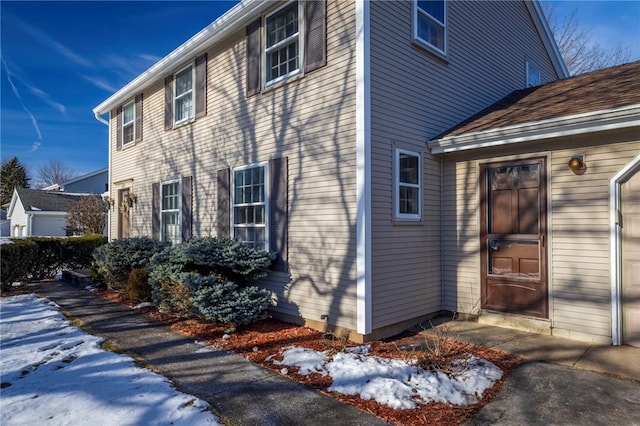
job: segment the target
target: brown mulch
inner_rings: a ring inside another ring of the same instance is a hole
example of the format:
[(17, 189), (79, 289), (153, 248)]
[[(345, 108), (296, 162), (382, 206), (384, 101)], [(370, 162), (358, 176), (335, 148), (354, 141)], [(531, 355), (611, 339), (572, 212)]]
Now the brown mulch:
[[(459, 341), (447, 340), (443, 356), (435, 357), (432, 351), (424, 350), (426, 335), (406, 332), (401, 335), (382, 341), (367, 342), (371, 347), (370, 354), (381, 357), (401, 359), (419, 359), (419, 365), (446, 366), (449, 361), (469, 355), (474, 355), (489, 361), (500, 367), (504, 372), (503, 376), (492, 388), (485, 391), (481, 400), (474, 404), (462, 407), (441, 403), (420, 404), (416, 409), (393, 409), (372, 400), (364, 400), (358, 396), (344, 395), (326, 391), (331, 384), (331, 377), (314, 374), (307, 376), (299, 375), (296, 368), (287, 368), (286, 375), (291, 379), (312, 387), (336, 399), (373, 414), (384, 420), (400, 426), (429, 425), (459, 425), (470, 419), (486, 404), (495, 397), (509, 374), (522, 360), (519, 356)], [(282, 367), (266, 359), (275, 354), (270, 360), (277, 359), (280, 352), (292, 345), (318, 350), (342, 350), (346, 344), (354, 345), (343, 340), (306, 327), (268, 319), (243, 327), (232, 333), (228, 333), (228, 326), (205, 322), (195, 319), (184, 319), (160, 313), (153, 308), (143, 308), (142, 312), (154, 318), (165, 322), (177, 331), (208, 343), (213, 347), (235, 352), (258, 364), (282, 374)], [(121, 294), (111, 291), (100, 291), (99, 295), (115, 302), (127, 304)]]

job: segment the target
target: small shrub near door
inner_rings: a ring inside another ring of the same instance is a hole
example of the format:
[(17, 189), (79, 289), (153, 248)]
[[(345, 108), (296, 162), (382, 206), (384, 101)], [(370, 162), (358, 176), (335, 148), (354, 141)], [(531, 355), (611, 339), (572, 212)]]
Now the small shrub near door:
[(151, 301), (152, 288), (148, 281), (148, 274), (146, 270), (141, 268), (133, 268), (130, 272), (124, 288), (124, 296), (127, 301), (134, 303), (139, 303)]

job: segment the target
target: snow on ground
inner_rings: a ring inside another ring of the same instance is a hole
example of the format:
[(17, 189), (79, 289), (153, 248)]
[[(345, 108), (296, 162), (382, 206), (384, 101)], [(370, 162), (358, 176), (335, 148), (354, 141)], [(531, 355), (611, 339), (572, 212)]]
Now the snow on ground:
[(85, 333), (70, 324), (59, 312), (54, 303), (31, 294), (0, 298), (1, 327), (0, 332), (1, 409), (0, 424), (23, 425), (45, 424), (50, 425), (138, 425), (142, 424), (165, 425), (221, 425), (216, 417), (209, 411), (207, 403), (190, 395), (179, 392), (164, 377), (136, 366), (130, 357), (102, 350), (99, 346), (103, 339)]
[(466, 405), (476, 402), (485, 390), (492, 387), (494, 383), (502, 377), (502, 370), (490, 362), (473, 356), (456, 362), (452, 373), (448, 375), (444, 373), (425, 370), (402, 360), (381, 358), (367, 355), (368, 346), (361, 346), (345, 352), (340, 352), (330, 357), (327, 351), (322, 352), (293, 346), (283, 351), (283, 361), (274, 361), (277, 365), (294, 366), (299, 368), (299, 374), (306, 375), (313, 373), (332, 376), (333, 382), (328, 390), (348, 395), (359, 395), (364, 399), (371, 399), (395, 409), (406, 409), (415, 408), (418, 402), (440, 402), (458, 405)]

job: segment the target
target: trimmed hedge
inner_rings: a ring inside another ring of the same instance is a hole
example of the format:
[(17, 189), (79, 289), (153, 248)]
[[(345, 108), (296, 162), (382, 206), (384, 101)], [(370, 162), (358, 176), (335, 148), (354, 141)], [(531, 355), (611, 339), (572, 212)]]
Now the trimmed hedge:
[(37, 252), (37, 246), (35, 242), (28, 240), (16, 239), (13, 244), (4, 244), (0, 245), (0, 289), (3, 293), (11, 289), (13, 282), (20, 281), (26, 281), (30, 276)]
[(12, 244), (4, 244), (0, 246), (2, 262), (1, 266), (2, 284), (4, 291), (8, 290), (14, 281), (38, 280), (53, 277), (61, 268), (88, 268), (91, 264), (93, 250), (107, 242), (106, 236), (96, 234), (79, 237), (30, 237), (23, 239), (14, 239)]

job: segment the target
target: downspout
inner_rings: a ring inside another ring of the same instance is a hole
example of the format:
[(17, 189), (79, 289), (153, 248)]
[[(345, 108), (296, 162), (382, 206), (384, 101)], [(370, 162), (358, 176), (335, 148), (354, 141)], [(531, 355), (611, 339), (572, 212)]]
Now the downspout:
[[(99, 113), (94, 111), (94, 115), (97, 120), (102, 123), (108, 127), (108, 180), (108, 186), (107, 191), (110, 198), (111, 196), (111, 170), (112, 172), (111, 164), (110, 133), (110, 122), (101, 117)], [(107, 236), (109, 240), (111, 237), (111, 210), (110, 207), (107, 211)]]
[[(440, 270), (440, 280), (441, 302), (440, 306), (443, 311), (446, 303), (446, 298), (445, 293), (446, 289), (445, 282), (444, 253), (444, 211), (445, 207), (443, 202), (444, 196), (444, 155), (440, 155), (440, 190), (439, 199), (441, 208), (440, 209), (440, 225), (439, 234), (440, 240), (439, 244)], [(457, 312), (453, 313), (457, 315)]]

